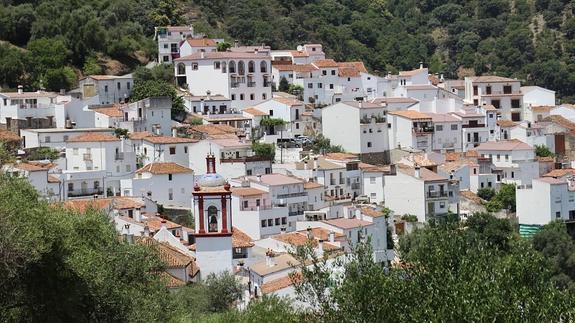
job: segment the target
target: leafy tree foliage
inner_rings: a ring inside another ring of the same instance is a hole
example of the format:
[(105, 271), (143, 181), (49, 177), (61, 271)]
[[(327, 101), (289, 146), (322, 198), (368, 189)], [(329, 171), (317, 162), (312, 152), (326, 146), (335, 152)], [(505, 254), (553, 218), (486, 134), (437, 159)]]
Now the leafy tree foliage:
[(477, 195), (481, 198), (487, 201), (489, 201), (494, 197), (496, 196), (496, 191), (492, 188), (482, 188), (477, 191)]
[(486, 203), (486, 209), (490, 212), (496, 212), (505, 209), (515, 213), (516, 205), (516, 198), (515, 193), (516, 195), (516, 190), (515, 185), (511, 184), (502, 184), (499, 192)]
[(58, 159), (61, 153), (57, 150), (49, 147), (36, 147), (38, 148), (33, 148), (29, 149), (27, 159), (32, 161), (41, 160), (47, 160), (54, 161)]
[(343, 152), (343, 148), (341, 146), (337, 145), (332, 145), (329, 138), (325, 138), (324, 136), (320, 134), (313, 140), (311, 149), (315, 152), (322, 153), (330, 153)]
[(278, 89), (280, 92), (288, 92), (290, 84), (289, 83), (285, 77), (282, 77), (280, 80), (279, 84)]
[(542, 253), (551, 263), (553, 274), (552, 280), (562, 289), (568, 289), (571, 293), (575, 293), (575, 243), (567, 231), (565, 224), (561, 222), (554, 222), (543, 227), (543, 229), (536, 233), (533, 238), (533, 242), (534, 248)]
[(254, 152), (256, 156), (268, 157), (269, 158), (273, 160), (275, 156), (275, 145), (273, 144), (255, 142), (253, 143), (252, 144), (252, 149)]
[(172, 84), (163, 81), (155, 80), (149, 80), (136, 82), (135, 83), (132, 94), (131, 100), (136, 101), (151, 97), (162, 97), (160, 96), (170, 97), (172, 101), (172, 119), (185, 117), (185, 113), (186, 113), (183, 99), (178, 94), (176, 90)]
[(544, 145), (535, 145), (535, 150), (536, 156), (541, 157), (553, 157), (554, 155), (554, 153), (550, 151), (548, 147)]

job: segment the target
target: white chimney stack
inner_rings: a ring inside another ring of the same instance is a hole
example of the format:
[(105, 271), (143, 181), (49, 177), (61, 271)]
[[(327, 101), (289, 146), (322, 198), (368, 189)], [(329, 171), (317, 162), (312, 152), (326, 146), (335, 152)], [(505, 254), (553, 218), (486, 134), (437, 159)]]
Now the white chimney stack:
[(329, 241), (330, 243), (334, 243), (335, 241), (335, 233), (334, 231), (330, 231), (328, 237), (329, 237)]
[(17, 89), (18, 87), (18, 94), (22, 94), (23, 92), (23, 86), (22, 85), (18, 85)]
[(420, 173), (420, 167), (419, 165), (415, 165), (414, 170), (414, 177), (416, 178), (420, 178), (421, 174)]

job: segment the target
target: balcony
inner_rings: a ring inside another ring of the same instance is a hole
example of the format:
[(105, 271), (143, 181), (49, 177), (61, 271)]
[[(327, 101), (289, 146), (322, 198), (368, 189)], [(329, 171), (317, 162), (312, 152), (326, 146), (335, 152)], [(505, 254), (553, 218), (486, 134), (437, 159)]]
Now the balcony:
[(118, 153), (116, 153), (115, 156), (115, 160), (117, 161), (124, 160), (124, 153), (122, 152)]
[(67, 197), (78, 197), (89, 196), (98, 195), (103, 196), (105, 191), (101, 188), (91, 189), (84, 188), (86, 189), (72, 190), (68, 190)]
[(292, 211), (288, 212), (288, 216), (296, 216), (303, 215), (304, 213), (304, 211), (302, 210), (298, 210), (296, 211)]
[(231, 82), (231, 87), (234, 88), (239, 88), (239, 84), (241, 83), (238, 82)]
[(372, 121), (377, 124), (378, 123), (385, 123), (386, 121), (385, 117), (379, 116), (373, 116), (373, 115), (370, 117), (364, 116), (364, 117), (360, 119), (360, 124), (371, 124), (372, 122)]
[(351, 185), (351, 189), (354, 190), (359, 190), (361, 188), (360, 183), (352, 183)]
[(92, 161), (92, 157), (91, 153), (84, 153), (83, 156), (83, 160), (86, 161)]
[(273, 84), (269, 81), (264, 81), (264, 87), (271, 87), (271, 84)]
[(432, 126), (425, 126), (423, 127), (418, 127), (414, 128), (414, 132), (417, 134), (430, 134), (434, 133), (434, 127)]
[(461, 126), (463, 127), (461, 128), (482, 128), (487, 126), (484, 124), (465, 124)]
[(333, 185), (331, 186), (336, 185), (337, 185), (337, 181), (335, 179), (331, 179), (330, 181), (330, 185)]
[(428, 191), (427, 193), (427, 197), (430, 198), (447, 198), (448, 196), (447, 192), (445, 191)]
[(244, 207), (240, 207), (240, 211), (252, 211), (269, 210), (274, 208), (271, 204), (269, 205), (252, 206)]
[(277, 195), (277, 199), (295, 198), (296, 197), (304, 197), (308, 195), (308, 193), (306, 192), (301, 192), (297, 193), (293, 193), (283, 194), (279, 194)]
[(248, 81), (247, 84), (248, 87), (254, 87), (256, 86), (256, 82), (254, 81)]

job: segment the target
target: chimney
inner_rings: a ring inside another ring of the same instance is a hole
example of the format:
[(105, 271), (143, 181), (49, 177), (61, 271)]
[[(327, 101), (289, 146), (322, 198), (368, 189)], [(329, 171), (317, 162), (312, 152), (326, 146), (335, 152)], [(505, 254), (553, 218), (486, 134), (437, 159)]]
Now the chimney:
[(531, 122), (527, 122), (527, 127), (530, 128), (531, 128)]
[(330, 231), (328, 237), (328, 239), (330, 243), (334, 243), (335, 241), (335, 233), (334, 231)]
[(204, 106), (205, 108), (204, 98), (201, 98), (200, 101), (200, 109), (199, 114), (202, 115), (204, 114)]
[(261, 182), (261, 174), (258, 174), (257, 177), (257, 181), (260, 182)]
[(420, 173), (420, 167), (419, 165), (415, 165), (414, 170), (415, 170), (414, 173), (414, 177), (416, 178), (420, 178), (421, 174)]
[(23, 86), (22, 85), (18, 85), (17, 89), (18, 87), (18, 94), (22, 94), (23, 92)]
[(162, 219), (164, 220), (161, 220), (161, 228), (166, 228), (166, 222), (167, 224), (166, 220)]
[(205, 56), (205, 52), (201, 51), (200, 53), (201, 55), (202, 60)]
[(325, 241), (320, 239), (318, 243), (318, 253), (319, 255), (323, 255), (324, 251), (324, 250), (323, 246), (324, 242)]
[(313, 238), (312, 228), (310, 227), (308, 227), (307, 230), (307, 238), (310, 240), (314, 239)]
[(444, 74), (440, 74), (440, 81), (443, 82), (445, 81)]
[(255, 48), (254, 51), (255, 54), (258, 54), (258, 50), (259, 52), (258, 48)]
[(273, 267), (274, 265), (273, 259), (274, 255), (273, 251), (270, 249), (269, 248), (266, 252), (266, 266), (269, 267)]
[(208, 90), (206, 92), (206, 98), (207, 100), (211, 100), (211, 92), (212, 91)]
[(420, 65), (420, 67), (418, 68), (423, 69), (423, 63), (421, 60)]
[(234, 46), (235, 48), (239, 47), (239, 41), (238, 40), (234, 40)]
[(358, 101), (359, 108), (362, 108), (362, 101)]
[(451, 181), (454, 177), (454, 170), (451, 170), (450, 173), (449, 178)]
[(143, 229), (143, 231), (142, 235), (147, 237), (150, 236), (150, 230), (147, 224), (146, 224)]

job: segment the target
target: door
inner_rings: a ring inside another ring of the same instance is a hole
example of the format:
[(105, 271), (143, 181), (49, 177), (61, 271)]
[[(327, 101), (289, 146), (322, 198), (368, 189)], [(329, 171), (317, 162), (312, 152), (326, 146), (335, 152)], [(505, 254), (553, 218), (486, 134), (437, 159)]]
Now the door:
[(564, 155), (565, 153), (565, 135), (563, 134), (555, 134), (554, 138), (555, 144), (555, 152), (560, 155)]

